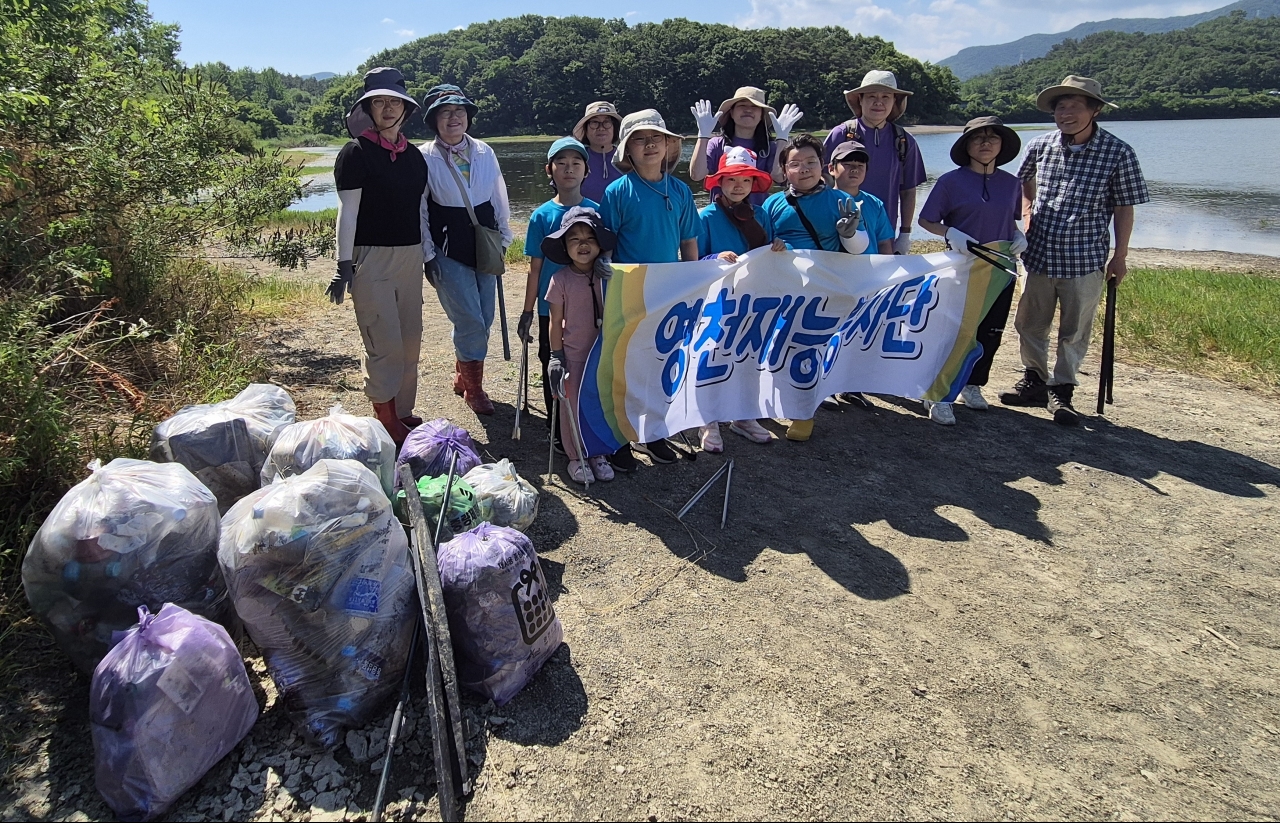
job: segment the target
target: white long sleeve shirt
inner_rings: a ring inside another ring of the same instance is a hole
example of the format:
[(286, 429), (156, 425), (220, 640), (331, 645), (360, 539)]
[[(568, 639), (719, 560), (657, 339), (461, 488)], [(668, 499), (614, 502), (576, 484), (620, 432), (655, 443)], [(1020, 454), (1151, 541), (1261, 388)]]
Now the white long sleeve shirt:
[(465, 208), (466, 204), (459, 191), (454, 172), (464, 185), (473, 208), (485, 202), (492, 202), (499, 230), (507, 247), (513, 242), (514, 236), (510, 227), (510, 207), (506, 185), (496, 156), (491, 147), (482, 141), (466, 136), (470, 149), (470, 179), (454, 166), (451, 172), (452, 160), (435, 139), (420, 146), (428, 167), (428, 183), (420, 208), (424, 259), (428, 261), (435, 257), (437, 250), (431, 236), (428, 206), (428, 197), (441, 206)]

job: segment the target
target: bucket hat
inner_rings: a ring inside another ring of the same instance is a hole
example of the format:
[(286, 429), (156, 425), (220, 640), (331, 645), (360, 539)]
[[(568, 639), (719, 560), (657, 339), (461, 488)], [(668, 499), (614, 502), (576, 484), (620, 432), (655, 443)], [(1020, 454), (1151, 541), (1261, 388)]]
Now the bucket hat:
[(585, 132), (587, 121), (597, 116), (607, 116), (615, 120), (615, 138), (623, 119), (613, 104), (606, 101), (596, 101), (587, 106), (583, 115), (575, 125), (571, 132), (573, 137), (585, 144), (587, 140)]
[(676, 143), (668, 146), (668, 155), (664, 162), (664, 171), (674, 167), (680, 157), (682, 136), (671, 131), (666, 127), (664, 119), (656, 109), (646, 109), (627, 115), (621, 122), (619, 138), (612, 165), (624, 172), (630, 172), (633, 167), (625, 152), (628, 139), (637, 131), (655, 131), (678, 139)]
[(887, 119), (894, 122), (904, 114), (907, 106), (907, 98), (914, 93), (899, 88), (896, 77), (892, 71), (872, 70), (865, 74), (859, 87), (843, 92), (844, 96), (849, 107), (857, 117), (862, 117), (861, 97), (863, 93), (874, 91), (889, 92), (895, 94), (895, 103)]
[(550, 163), (556, 155), (567, 149), (576, 151), (581, 154), (585, 162), (589, 163), (589, 155), (586, 146), (578, 140), (572, 137), (562, 137), (553, 142), (547, 153), (547, 162)]
[(417, 102), (408, 94), (402, 73), (397, 69), (386, 67), (377, 67), (364, 74), (364, 92), (355, 102), (346, 116), (346, 125), (349, 135), (354, 139), (367, 130), (374, 127), (374, 122), (361, 106), (362, 102), (373, 97), (386, 96), (399, 98), (405, 102), (405, 123), (418, 107)]
[(986, 116), (970, 120), (965, 126), (961, 135), (951, 147), (950, 157), (957, 166), (967, 166), (970, 160), (967, 150), (967, 144), (972, 133), (984, 128), (990, 128), (1001, 136), (1001, 148), (995, 160), (995, 165), (999, 166), (1009, 162), (1017, 156), (1021, 148), (1020, 138), (1014, 130), (1004, 125), (998, 117)]
[(717, 172), (707, 177), (704, 182), (705, 188), (709, 191), (719, 186), (722, 178), (731, 176), (752, 178), (752, 193), (764, 193), (774, 184), (770, 174), (756, 167), (757, 153), (743, 147), (731, 146), (721, 156)]
[(478, 112), (478, 107), (466, 97), (465, 93), (457, 86), (452, 84), (440, 84), (429, 90), (423, 102), (425, 108), (424, 117), (427, 125), (433, 133), (437, 132), (433, 112), (440, 107), (446, 105), (458, 105), (464, 107), (468, 115), (468, 128)]
[(722, 121), (737, 103), (746, 102), (754, 106), (776, 115), (776, 109), (766, 104), (766, 95), (764, 91), (756, 87), (739, 87), (732, 97), (722, 102), (717, 113), (717, 119)]
[(1108, 106), (1119, 108), (1116, 104), (1106, 100), (1101, 96), (1101, 83), (1091, 78), (1069, 74), (1060, 84), (1046, 88), (1038, 95), (1036, 103), (1038, 110), (1048, 113), (1054, 112), (1052, 104), (1055, 98), (1066, 95), (1078, 95), (1097, 100)]
[(541, 250), (544, 257), (559, 265), (569, 266), (572, 261), (568, 255), (564, 246), (563, 237), (572, 226), (581, 223), (591, 227), (602, 254), (608, 254), (616, 248), (616, 234), (604, 226), (601, 216), (595, 209), (582, 206), (574, 206), (567, 211), (562, 218), (560, 228), (555, 232), (546, 236), (541, 243)]
[(857, 141), (843, 141), (831, 152), (829, 162), (833, 164), (842, 160), (850, 158), (860, 159), (864, 163), (869, 163), (870, 159), (869, 154), (864, 145)]

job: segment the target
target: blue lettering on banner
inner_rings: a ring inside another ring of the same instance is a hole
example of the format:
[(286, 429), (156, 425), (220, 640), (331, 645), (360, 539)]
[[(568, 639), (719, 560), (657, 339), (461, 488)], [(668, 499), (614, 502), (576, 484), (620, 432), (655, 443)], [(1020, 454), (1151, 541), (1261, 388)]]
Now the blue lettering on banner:
[(811, 388), (833, 368), (843, 347), (854, 345), (867, 352), (878, 346), (879, 357), (890, 359), (917, 359), (923, 354), (921, 343), (913, 337), (926, 328), (930, 313), (938, 304), (937, 275), (922, 275), (883, 288), (871, 295), (861, 297), (846, 317), (824, 314), (828, 298), (821, 295), (733, 295), (729, 289), (721, 289), (714, 299), (672, 305), (658, 326), (653, 344), (664, 363), (661, 382), (666, 397), (674, 398), (691, 374), (695, 386), (709, 385), (729, 379), (735, 366), (751, 360), (756, 368), (786, 375), (797, 388)]

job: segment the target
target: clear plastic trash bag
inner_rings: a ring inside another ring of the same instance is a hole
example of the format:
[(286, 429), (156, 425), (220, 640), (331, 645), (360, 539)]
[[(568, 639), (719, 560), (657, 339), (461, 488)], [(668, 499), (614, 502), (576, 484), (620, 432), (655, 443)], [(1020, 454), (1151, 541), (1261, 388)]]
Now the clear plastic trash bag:
[(183, 465), (118, 458), (105, 466), (93, 461), (90, 476), (70, 489), (53, 509), (32, 540), (22, 566), (23, 587), (32, 609), (50, 628), (58, 643), (81, 671), (90, 675), (110, 647), (113, 633), (126, 630), (136, 622), (139, 605), (157, 611), (168, 601), (214, 620), (234, 627), (234, 616), (217, 561), (219, 518), (215, 496)]
[(356, 461), (321, 459), (303, 474), (280, 479), (242, 499), (224, 516), (218, 555), (232, 601), (252, 640), (260, 649), (289, 714), (307, 738), (331, 749), (349, 727), (363, 727), (385, 698), (397, 689), (405, 665), (414, 623), (414, 580), (409, 562), (407, 538), (376, 475)]
[(294, 423), (282, 427), (276, 432), (261, 472), (261, 483), (265, 486), (279, 478), (302, 474), (320, 459), (353, 459), (366, 466), (378, 476), (384, 491), (390, 498), (394, 493), (396, 447), (383, 425), (374, 418), (355, 416), (345, 413), (341, 405), (334, 405), (326, 418)]
[(177, 799), (234, 748), (255, 724), (259, 710), (241, 655), (224, 628), (173, 604), (167, 604), (155, 615), (144, 606), (137, 608), (139, 624), (128, 630), (94, 670), (90, 696), (90, 716), (97, 789), (121, 820), (147, 820), (162, 816)]
[(525, 532), (534, 521), (538, 513), (539, 493), (532, 485), (520, 477), (510, 460), (503, 459), (495, 463), (481, 465), (467, 472), (464, 478), (481, 499), (488, 499), (491, 506), (489, 521), (496, 526), (506, 526)]
[(153, 432), (149, 457), (156, 462), (177, 462), (191, 470), (217, 497), (221, 511), (225, 513), (233, 503), (259, 487), (261, 471), (274, 433), (279, 427), (295, 422), (297, 409), (285, 389), (269, 384), (251, 384), (234, 398), (220, 403), (189, 406), (157, 425)]
[(450, 630), (457, 657), (458, 676), (461, 684), (501, 705), (512, 699), (532, 678), (562, 643), (564, 633), (551, 601), (542, 570), (530, 539), (517, 530), (485, 523), (439, 546), (438, 559)]
[(478, 446), (467, 431), (442, 418), (425, 422), (412, 430), (402, 445), (396, 466), (408, 463), (415, 479), (447, 475), (452, 454), (457, 454), (456, 476), (460, 477), (481, 463)]

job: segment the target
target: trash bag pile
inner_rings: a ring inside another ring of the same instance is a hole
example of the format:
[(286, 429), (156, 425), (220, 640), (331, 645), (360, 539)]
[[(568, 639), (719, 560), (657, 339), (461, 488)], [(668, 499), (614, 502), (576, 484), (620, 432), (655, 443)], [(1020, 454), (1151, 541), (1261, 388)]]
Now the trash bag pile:
[(486, 519), (495, 526), (506, 526), (525, 532), (534, 521), (538, 512), (538, 492), (531, 484), (520, 477), (510, 460), (504, 459), (492, 464), (482, 464), (467, 472), (463, 478), (481, 500), (488, 500), (492, 512)]
[(170, 602), (224, 624), (233, 617), (216, 557), (219, 531), (218, 506), (213, 494), (183, 465), (118, 458), (105, 466), (91, 464), (92, 475), (69, 490), (54, 508), (33, 539), (22, 565), (23, 586), (33, 611), (47, 623), (58, 643), (81, 671), (90, 674), (109, 649), (114, 632), (123, 632), (135, 623), (139, 605), (157, 611)]
[(411, 431), (402, 446), (397, 465), (408, 463), (415, 479), (443, 476), (448, 472), (452, 455), (457, 454), (456, 475), (461, 477), (481, 463), (478, 446), (467, 431), (442, 418), (425, 422)]
[(397, 688), (407, 658), (414, 624), (414, 581), (408, 561), (406, 536), (377, 477), (366, 467), (352, 460), (322, 459), (301, 475), (281, 478), (240, 501), (224, 516), (218, 556), (235, 609), (263, 656), (289, 713), (308, 738), (326, 747), (333, 747), (347, 728), (363, 726), (383, 698)]
[(563, 629), (553, 607), (542, 569), (530, 539), (515, 529), (485, 523), (438, 547), (438, 560), (450, 630), (457, 659), (459, 682), (502, 706), (531, 680), (562, 642)]
[(177, 462), (189, 468), (216, 496), (223, 514), (238, 500), (259, 487), (261, 474), (273, 434), (279, 427), (296, 421), (296, 407), (285, 389), (270, 384), (252, 384), (231, 400), (215, 404), (188, 406), (158, 425), (153, 433), (149, 457), (156, 462)]
[(142, 605), (137, 610), (138, 623), (109, 651), (94, 671), (90, 695), (90, 715), (97, 789), (122, 820), (148, 820), (161, 816), (188, 789), (238, 744), (256, 722), (259, 709), (239, 652), (224, 628), (173, 604), (167, 604), (155, 615)]
[(347, 415), (340, 405), (335, 405), (326, 417), (315, 420), (292, 423), (281, 428), (276, 432), (261, 472), (261, 484), (266, 486), (280, 477), (289, 477), (303, 473), (321, 459), (353, 459), (367, 467), (377, 475), (386, 495), (393, 496), (397, 448), (383, 425), (374, 418)]

